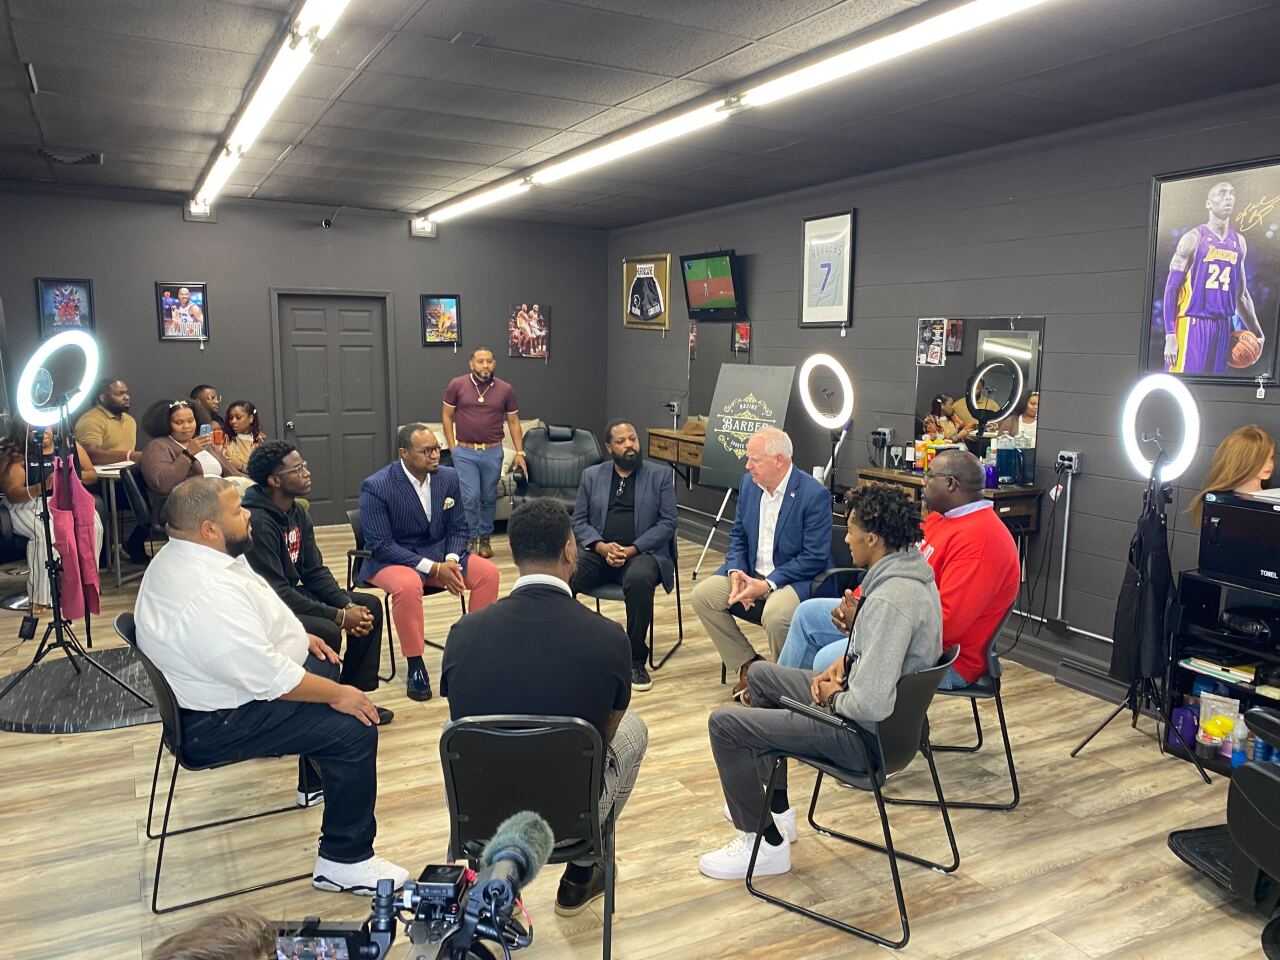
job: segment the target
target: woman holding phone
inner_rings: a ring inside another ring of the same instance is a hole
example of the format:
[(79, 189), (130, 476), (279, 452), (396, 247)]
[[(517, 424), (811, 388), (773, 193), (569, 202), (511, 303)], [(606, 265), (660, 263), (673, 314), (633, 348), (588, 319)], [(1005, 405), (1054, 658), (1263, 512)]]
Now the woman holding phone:
[(197, 429), (195, 413), (189, 400), (176, 400), (172, 402), (161, 401), (151, 407), (143, 417), (142, 426), (153, 438), (142, 451), (140, 468), (147, 485), (153, 493), (166, 496), (183, 480), (197, 476), (218, 476), (226, 478), (244, 478), (244, 474), (227, 460), (214, 444), (212, 423)]

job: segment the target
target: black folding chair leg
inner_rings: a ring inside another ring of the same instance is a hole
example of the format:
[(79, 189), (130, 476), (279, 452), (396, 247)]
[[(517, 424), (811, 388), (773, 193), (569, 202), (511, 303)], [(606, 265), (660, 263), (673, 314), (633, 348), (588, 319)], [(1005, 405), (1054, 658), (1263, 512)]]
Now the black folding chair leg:
[[(871, 847), (887, 852), (900, 917), (901, 939), (891, 940), (868, 930), (857, 927), (761, 891), (753, 883), (754, 870), (769, 815), (768, 803), (763, 806), (745, 881), (747, 889), (753, 896), (848, 934), (894, 949), (900, 949), (906, 945), (910, 937), (909, 924), (897, 861), (900, 854), (894, 853), (887, 815), (878, 786), (873, 785), (886, 847)], [(775, 761), (765, 795), (772, 796), (779, 773), (787, 759), (784, 755)], [(813, 825), (813, 814), (824, 773), (818, 770), (809, 812), (809, 822)], [(866, 845), (865, 841), (856, 840), (824, 830), (828, 835)]]
[(677, 567), (675, 584), (676, 594), (676, 606), (678, 626), (678, 640), (667, 653), (655, 662), (654, 657), (653, 624), (652, 619), (650, 627), (649, 662), (651, 668), (656, 671), (661, 668), (674, 653), (683, 645), (683, 621), (681, 607), (681, 594), (679, 580), (679, 573)]
[(395, 652), (394, 633), (392, 618), (392, 602), (389, 594), (384, 594), (383, 602), (384, 616), (384, 624), (387, 635), (388, 652), (391, 668), (389, 675), (383, 676), (379, 675), (378, 679), (383, 682), (391, 682), (397, 676), (397, 664)]
[(977, 737), (976, 744), (972, 745), (936, 745), (932, 748), (935, 752), (976, 753), (982, 748), (984, 741), (983, 730), (978, 709), (976, 698), (969, 698), (971, 705)]
[(613, 915), (615, 908), (615, 883), (616, 875), (614, 827), (613, 812), (605, 825), (605, 860), (604, 864), (605, 878), (605, 898), (603, 920), (602, 949), (603, 960), (611, 960)]

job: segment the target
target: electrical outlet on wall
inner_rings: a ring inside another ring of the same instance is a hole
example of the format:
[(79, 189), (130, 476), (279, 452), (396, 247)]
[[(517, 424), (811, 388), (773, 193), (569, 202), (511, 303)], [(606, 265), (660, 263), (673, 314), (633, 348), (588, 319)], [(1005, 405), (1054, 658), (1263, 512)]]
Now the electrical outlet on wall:
[(1079, 452), (1071, 451), (1059, 451), (1057, 457), (1057, 463), (1060, 467), (1064, 467), (1070, 474), (1079, 474), (1081, 456)]

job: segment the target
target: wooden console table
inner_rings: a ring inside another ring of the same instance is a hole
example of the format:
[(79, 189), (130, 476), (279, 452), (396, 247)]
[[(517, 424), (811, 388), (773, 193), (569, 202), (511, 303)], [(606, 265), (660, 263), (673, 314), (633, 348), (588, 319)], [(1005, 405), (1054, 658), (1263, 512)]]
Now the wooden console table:
[[(1015, 537), (1021, 538), (1038, 531), (1039, 501), (1043, 491), (1035, 486), (1003, 485), (995, 489), (983, 490), (984, 497), (993, 501), (996, 513)], [(918, 473), (875, 467), (862, 467), (857, 470), (861, 480), (896, 484), (902, 487), (913, 501), (919, 499), (924, 485), (924, 477)]]
[(692, 468), (700, 468), (706, 436), (686, 434), (677, 430), (650, 427), (647, 431), (648, 439), (648, 455), (649, 459), (671, 464), (685, 482), (687, 487), (692, 487)]

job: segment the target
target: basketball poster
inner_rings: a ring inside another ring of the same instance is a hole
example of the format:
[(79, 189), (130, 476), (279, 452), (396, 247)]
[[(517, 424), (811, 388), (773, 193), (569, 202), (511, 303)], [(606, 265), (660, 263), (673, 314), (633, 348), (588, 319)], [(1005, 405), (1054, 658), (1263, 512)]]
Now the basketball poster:
[(1154, 184), (1149, 279), (1143, 313), (1143, 370), (1167, 373), (1194, 381), (1228, 383), (1275, 382), (1277, 325), (1280, 312), (1280, 160), (1271, 163), (1229, 166), (1157, 177)]
[(669, 288), (670, 254), (627, 257), (623, 261), (623, 324), (628, 328), (666, 331), (669, 326)]
[(511, 305), (508, 324), (508, 358), (533, 358), (547, 360), (549, 356), (550, 306), (543, 304), (525, 302)]

